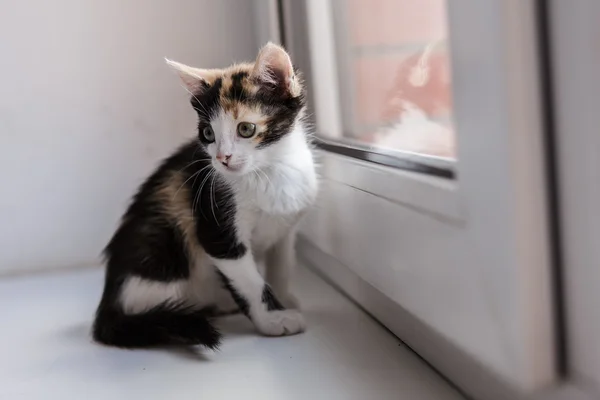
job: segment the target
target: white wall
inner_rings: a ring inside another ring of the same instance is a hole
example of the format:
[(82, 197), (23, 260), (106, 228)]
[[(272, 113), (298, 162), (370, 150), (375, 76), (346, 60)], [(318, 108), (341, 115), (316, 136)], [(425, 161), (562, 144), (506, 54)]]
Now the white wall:
[(134, 189), (158, 161), (186, 138), (194, 135), (195, 116), (177, 79), (162, 62), (165, 56), (198, 66), (213, 67), (253, 58), (258, 47), (254, 27), (253, 2), (242, 0), (181, 0), (169, 2), (158, 0), (2, 0), (0, 7), (0, 166), (0, 273), (96, 263)]

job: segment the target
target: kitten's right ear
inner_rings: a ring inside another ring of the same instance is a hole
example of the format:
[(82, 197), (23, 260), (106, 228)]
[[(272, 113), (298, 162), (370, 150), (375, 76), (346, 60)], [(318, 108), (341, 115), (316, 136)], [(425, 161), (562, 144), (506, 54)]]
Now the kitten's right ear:
[(252, 76), (259, 81), (270, 86), (282, 89), (287, 93), (295, 97), (301, 95), (301, 88), (297, 78), (295, 75), (293, 66), (290, 57), (284, 48), (271, 42), (269, 42), (260, 50), (254, 65)]
[(181, 63), (165, 58), (166, 63), (177, 72), (185, 86), (191, 93), (196, 93), (208, 85), (209, 87), (221, 73), (221, 71), (217, 69), (202, 69), (191, 67)]

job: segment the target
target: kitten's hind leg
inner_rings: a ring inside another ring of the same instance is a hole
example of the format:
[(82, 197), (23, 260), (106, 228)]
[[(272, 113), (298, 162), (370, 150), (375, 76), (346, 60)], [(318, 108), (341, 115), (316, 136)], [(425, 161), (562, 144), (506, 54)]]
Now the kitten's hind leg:
[(96, 314), (93, 329), (93, 337), (98, 342), (119, 347), (133, 348), (166, 345), (202, 345), (212, 349), (217, 348), (220, 341), (220, 335), (210, 322), (210, 310), (206, 308), (197, 308), (187, 304), (182, 296), (185, 281), (163, 282), (131, 276), (121, 284), (110, 283), (106, 288)]
[(232, 296), (244, 314), (249, 317), (259, 331), (267, 336), (276, 336), (297, 334), (304, 331), (306, 326), (302, 315), (298, 310), (285, 309), (277, 299), (273, 292), (258, 271), (256, 264), (251, 253), (247, 251), (240, 259), (213, 259), (214, 263), (221, 277), (224, 287), (229, 290)]
[(290, 283), (296, 261), (295, 250), (295, 232), (291, 231), (279, 241), (267, 252), (266, 263), (266, 280), (273, 290), (277, 297), (286, 308), (294, 308), (298, 309), (300, 306), (298, 301), (294, 295), (290, 292)]

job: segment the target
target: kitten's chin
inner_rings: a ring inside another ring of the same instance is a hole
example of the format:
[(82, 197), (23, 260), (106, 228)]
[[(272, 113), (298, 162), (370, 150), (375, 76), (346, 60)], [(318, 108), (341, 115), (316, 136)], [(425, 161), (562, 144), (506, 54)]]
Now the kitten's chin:
[(215, 165), (213, 164), (215, 168), (224, 175), (227, 176), (234, 177), (238, 177), (242, 176), (246, 174), (248, 169), (246, 165), (245, 164), (231, 165), (226, 166), (222, 164), (219, 164)]

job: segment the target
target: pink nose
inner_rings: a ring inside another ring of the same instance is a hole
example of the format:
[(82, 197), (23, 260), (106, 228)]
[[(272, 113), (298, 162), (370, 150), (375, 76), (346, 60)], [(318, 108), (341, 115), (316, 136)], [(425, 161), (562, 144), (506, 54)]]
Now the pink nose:
[(232, 155), (230, 154), (223, 154), (219, 153), (218, 155), (217, 153), (216, 159), (222, 163), (222, 164), (227, 165)]

